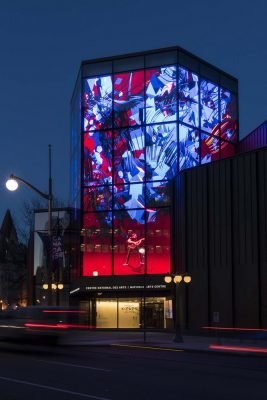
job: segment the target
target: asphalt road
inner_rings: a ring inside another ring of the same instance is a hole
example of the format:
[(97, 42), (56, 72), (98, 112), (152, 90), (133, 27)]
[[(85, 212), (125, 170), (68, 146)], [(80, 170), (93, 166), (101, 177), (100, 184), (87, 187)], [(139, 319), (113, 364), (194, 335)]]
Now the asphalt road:
[(252, 357), (158, 350), (119, 346), (103, 347), (42, 348), (26, 345), (15, 345), (0, 343), (0, 400), (7, 400), (45, 400), (49, 399), (66, 400), (86, 399), (107, 400), (198, 400), (206, 399), (226, 400), (249, 400), (267, 399), (267, 357)]

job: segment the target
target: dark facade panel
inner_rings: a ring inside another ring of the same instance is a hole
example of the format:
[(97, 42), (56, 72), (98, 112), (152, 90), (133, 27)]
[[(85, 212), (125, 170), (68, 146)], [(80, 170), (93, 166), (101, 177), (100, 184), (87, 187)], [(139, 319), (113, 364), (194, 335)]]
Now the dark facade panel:
[(238, 148), (237, 146), (238, 153), (242, 153), (245, 152), (262, 148), (267, 146), (267, 121), (266, 121), (258, 127), (249, 134), (238, 143)]
[(184, 268), (193, 275), (192, 283), (188, 291), (188, 313), (189, 328), (199, 327), (208, 324), (212, 324), (213, 312), (219, 312), (221, 326), (252, 327), (267, 327), (267, 274), (266, 270), (267, 258), (267, 214), (266, 210), (267, 198), (267, 148), (259, 151), (245, 153), (234, 158), (217, 162), (200, 168), (185, 171), (181, 176), (181, 185), (184, 189), (181, 201), (185, 208), (184, 220), (180, 220), (181, 230), (185, 236)]

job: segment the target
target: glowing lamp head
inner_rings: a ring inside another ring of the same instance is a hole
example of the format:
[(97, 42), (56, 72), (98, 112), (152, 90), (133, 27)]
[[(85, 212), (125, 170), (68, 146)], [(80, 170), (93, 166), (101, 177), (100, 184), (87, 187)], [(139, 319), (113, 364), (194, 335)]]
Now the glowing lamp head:
[(175, 282), (176, 284), (181, 282), (183, 279), (184, 278), (180, 275), (175, 275), (173, 279), (174, 280), (174, 284)]
[(172, 278), (169, 274), (168, 276), (165, 276), (164, 279), (165, 283), (169, 284), (170, 283), (172, 282)]
[(57, 286), (59, 290), (62, 290), (64, 287), (64, 285), (60, 283), (57, 285)]
[(10, 180), (9, 178), (6, 182), (6, 187), (9, 191), (13, 191), (17, 190), (18, 186), (18, 184), (17, 180), (15, 180), (11, 175)]
[(48, 288), (48, 284), (43, 284), (42, 286), (44, 290), (47, 290)]
[(185, 275), (183, 278), (184, 282), (188, 284), (189, 283), (190, 283), (192, 279), (190, 275)]

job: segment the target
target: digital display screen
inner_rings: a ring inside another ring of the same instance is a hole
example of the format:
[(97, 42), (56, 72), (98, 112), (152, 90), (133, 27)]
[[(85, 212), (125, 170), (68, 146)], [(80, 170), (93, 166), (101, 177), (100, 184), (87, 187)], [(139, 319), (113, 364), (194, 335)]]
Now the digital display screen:
[(237, 97), (230, 91), (225, 89), (182, 66), (171, 65), (86, 78), (83, 84), (83, 172), (82, 176), (83, 210), (83, 275), (88, 276), (108, 275), (163, 274), (170, 272), (171, 247), (170, 243), (172, 212), (172, 180), (180, 171), (231, 156), (236, 152), (234, 144), (237, 139)]

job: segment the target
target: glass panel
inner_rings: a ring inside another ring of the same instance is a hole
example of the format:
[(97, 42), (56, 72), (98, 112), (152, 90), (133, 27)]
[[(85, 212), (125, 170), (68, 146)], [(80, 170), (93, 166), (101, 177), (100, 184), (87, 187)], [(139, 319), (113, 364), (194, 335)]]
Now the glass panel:
[(171, 195), (172, 191), (171, 188), (172, 188), (170, 183), (165, 181), (154, 181), (150, 182), (146, 182), (146, 206), (149, 207), (153, 207), (170, 205), (171, 201)]
[(176, 78), (177, 71), (176, 66), (168, 66), (170, 67), (165, 67), (150, 69), (146, 71), (146, 123), (158, 123), (171, 121), (176, 120), (177, 110)]
[(230, 92), (226, 90), (221, 88), (220, 92), (221, 94), (221, 137), (228, 140), (236, 142), (237, 138), (237, 104), (236, 97)]
[(215, 137), (213, 137), (203, 133), (201, 133), (201, 164), (210, 163), (208, 162), (214, 161), (219, 159), (219, 139)]
[(114, 212), (114, 275), (121, 275), (144, 274), (144, 236), (145, 238), (144, 229), (145, 231), (144, 224), (145, 212), (142, 208), (138, 210), (128, 210), (128, 212), (120, 211), (122, 212)]
[(149, 297), (145, 299), (145, 304), (146, 324), (146, 328), (151, 329), (162, 329), (166, 328), (166, 325), (164, 317), (165, 317), (165, 298), (157, 297), (158, 298)]
[(92, 213), (84, 214), (83, 217), (84, 239), (82, 247), (83, 253), (83, 276), (87, 276), (112, 275), (112, 255), (111, 251), (112, 237), (112, 217), (110, 211), (105, 213)]
[(112, 183), (112, 131), (102, 131), (98, 132), (89, 132), (84, 134), (84, 185), (87, 185), (95, 181), (95, 185), (110, 184)]
[(114, 209), (124, 209), (141, 208), (145, 208), (145, 196), (144, 192), (145, 188), (144, 184), (126, 184), (122, 185), (114, 185)]
[(117, 131), (114, 131), (114, 184), (125, 182), (138, 182), (143, 181), (144, 177), (144, 134), (142, 128), (138, 127), (139, 128), (130, 128)]
[(200, 86), (201, 113), (201, 128), (206, 131), (214, 134), (215, 135), (219, 135), (218, 126), (219, 121), (218, 106), (218, 86), (206, 80), (202, 80)]
[(106, 76), (100, 76), (93, 78), (84, 79), (83, 107), (83, 116), (84, 120), (83, 125), (83, 130), (85, 131), (98, 130), (112, 127), (112, 79), (110, 74)]
[(132, 298), (134, 299), (119, 299), (118, 308), (118, 327), (121, 328), (140, 328), (141, 318), (141, 301), (140, 299), (136, 299)]
[(160, 208), (162, 209), (147, 210), (147, 247), (146, 245), (147, 253), (147, 274), (162, 274), (170, 272), (170, 208)]
[(164, 124), (147, 126), (146, 133), (146, 180), (165, 180), (173, 178), (177, 173), (177, 126), (176, 122), (171, 124)]
[(199, 80), (198, 76), (190, 71), (180, 67), (179, 70), (179, 117), (180, 121), (181, 121), (194, 126), (197, 127), (199, 126), (199, 97), (198, 99), (199, 91)]
[(179, 126), (179, 149), (180, 153), (179, 158), (179, 163), (180, 171), (189, 168), (197, 166), (199, 164), (200, 156), (200, 146), (199, 131), (195, 129), (186, 126), (181, 124)]
[(115, 299), (100, 299), (102, 300), (97, 299), (96, 302), (96, 328), (117, 328), (117, 300)]
[(83, 211), (101, 211), (110, 210), (112, 207), (112, 187), (110, 186), (101, 186), (97, 187), (93, 186), (91, 186), (87, 188), (84, 188), (83, 205)]
[(235, 146), (229, 143), (222, 140), (221, 143), (221, 158), (226, 158), (234, 156), (236, 152), (236, 150)]
[(139, 125), (143, 123), (144, 95), (144, 71), (142, 70), (140, 71), (130, 72), (118, 74), (114, 74), (114, 125), (117, 127), (121, 127)]

